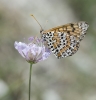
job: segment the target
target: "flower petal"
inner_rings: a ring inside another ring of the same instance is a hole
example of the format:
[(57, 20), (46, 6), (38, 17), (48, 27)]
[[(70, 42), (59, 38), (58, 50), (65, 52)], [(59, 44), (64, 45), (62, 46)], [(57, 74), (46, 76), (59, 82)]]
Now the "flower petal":
[(24, 57), (23, 53), (21, 52), (28, 47), (27, 46), (25, 43), (15, 41), (14, 46), (15, 46), (15, 50), (16, 48), (20, 54)]
[(17, 42), (17, 40), (14, 44), (16, 50), (17, 49), (20, 54), (29, 62), (36, 63), (40, 61), (44, 60), (48, 58), (50, 54), (50, 50), (45, 46), (42, 40), (42, 39), (35, 37), (37, 38), (32, 37), (28, 39), (32, 42), (28, 44), (26, 44), (21, 42)]

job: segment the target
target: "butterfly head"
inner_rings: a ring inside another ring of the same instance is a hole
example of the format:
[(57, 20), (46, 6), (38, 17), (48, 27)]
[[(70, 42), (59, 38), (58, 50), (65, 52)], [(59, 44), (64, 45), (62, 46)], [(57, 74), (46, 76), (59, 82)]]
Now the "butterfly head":
[(40, 32), (41, 33), (44, 31), (41, 27)]

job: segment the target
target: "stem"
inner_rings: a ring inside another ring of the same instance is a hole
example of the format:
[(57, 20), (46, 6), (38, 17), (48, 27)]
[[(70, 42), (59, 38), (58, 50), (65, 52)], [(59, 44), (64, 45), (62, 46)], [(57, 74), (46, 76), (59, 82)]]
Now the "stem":
[(29, 100), (30, 100), (30, 96), (31, 88), (31, 73), (32, 67), (32, 63), (30, 63), (30, 68), (29, 79)]

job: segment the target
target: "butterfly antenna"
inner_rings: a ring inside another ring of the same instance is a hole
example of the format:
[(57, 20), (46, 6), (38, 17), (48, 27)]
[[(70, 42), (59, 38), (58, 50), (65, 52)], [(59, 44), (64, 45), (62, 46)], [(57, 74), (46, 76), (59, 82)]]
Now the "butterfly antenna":
[(32, 17), (34, 18), (41, 28), (40, 32), (41, 31), (43, 31), (43, 29), (41, 25), (34, 16), (34, 15), (31, 14)]

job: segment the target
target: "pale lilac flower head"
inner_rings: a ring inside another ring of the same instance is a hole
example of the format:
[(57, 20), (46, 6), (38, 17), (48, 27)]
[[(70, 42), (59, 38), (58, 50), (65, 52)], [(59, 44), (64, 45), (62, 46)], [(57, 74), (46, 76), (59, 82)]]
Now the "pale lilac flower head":
[(45, 47), (43, 42), (42, 39), (35, 37), (30, 37), (29, 39), (30, 43), (26, 44), (27, 43), (17, 42), (17, 41), (14, 43), (15, 49), (19, 50), (18, 51), (22, 56), (23, 57), (27, 60), (25, 61), (28, 61), (30, 63), (36, 63), (40, 61), (44, 60), (48, 58), (50, 54), (50, 51), (46, 46)]

